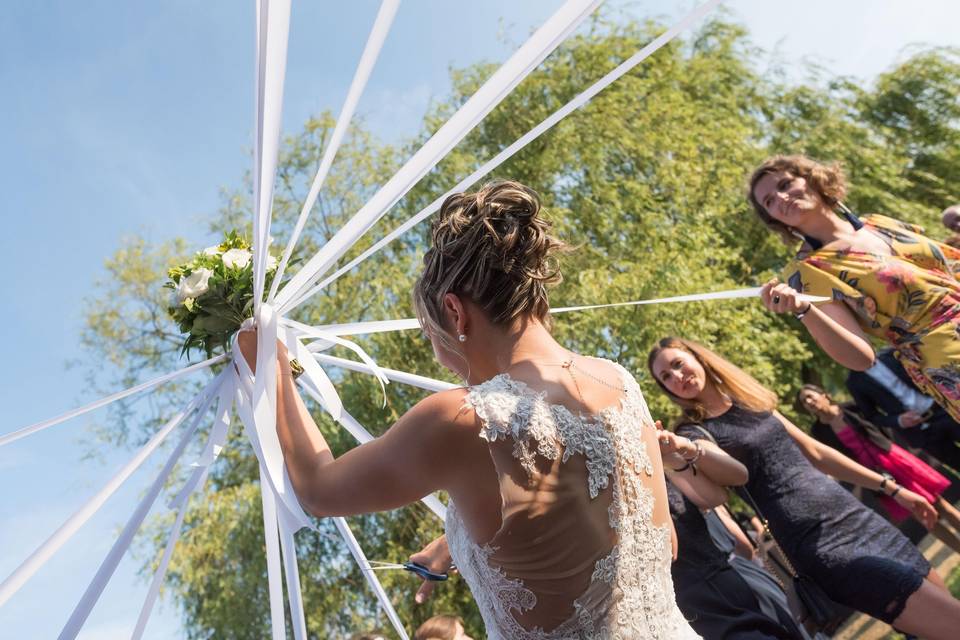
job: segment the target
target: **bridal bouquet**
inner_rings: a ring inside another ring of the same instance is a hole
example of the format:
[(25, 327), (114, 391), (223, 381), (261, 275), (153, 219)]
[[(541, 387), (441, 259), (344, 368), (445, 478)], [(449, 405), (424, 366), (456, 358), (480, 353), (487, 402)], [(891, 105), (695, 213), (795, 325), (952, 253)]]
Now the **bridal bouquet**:
[[(232, 336), (253, 313), (253, 257), (250, 242), (232, 230), (220, 244), (208, 248), (196, 254), (189, 262), (170, 268), (167, 273), (170, 280), (163, 286), (173, 290), (168, 311), (186, 337), (181, 350), (181, 356), (194, 348), (202, 349), (210, 358), (216, 348), (227, 349)], [(277, 260), (272, 254), (268, 259), (266, 282), (268, 288), (276, 272)]]

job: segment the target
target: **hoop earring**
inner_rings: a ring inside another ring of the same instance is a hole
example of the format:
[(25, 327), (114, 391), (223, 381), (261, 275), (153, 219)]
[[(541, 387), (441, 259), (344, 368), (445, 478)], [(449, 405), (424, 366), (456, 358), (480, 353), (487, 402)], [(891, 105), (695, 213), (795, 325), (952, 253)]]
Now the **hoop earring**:
[(468, 337), (464, 334), (459, 334), (458, 337), (459, 342), (463, 343), (466, 342), (467, 338)]

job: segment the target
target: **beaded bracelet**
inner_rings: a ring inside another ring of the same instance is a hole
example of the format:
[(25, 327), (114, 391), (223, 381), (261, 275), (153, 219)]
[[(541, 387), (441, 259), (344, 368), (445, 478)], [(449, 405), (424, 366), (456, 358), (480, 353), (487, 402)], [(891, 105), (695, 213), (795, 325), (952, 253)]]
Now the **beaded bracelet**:
[(683, 458), (689, 465), (693, 465), (699, 460), (703, 453), (703, 449), (698, 441), (692, 441), (695, 447), (696, 453), (692, 458)]

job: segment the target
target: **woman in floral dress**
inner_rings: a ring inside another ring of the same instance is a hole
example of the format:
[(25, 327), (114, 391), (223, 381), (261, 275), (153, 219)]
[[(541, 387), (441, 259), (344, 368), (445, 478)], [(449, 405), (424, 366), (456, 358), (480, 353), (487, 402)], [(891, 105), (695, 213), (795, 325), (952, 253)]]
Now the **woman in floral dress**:
[[(857, 217), (841, 204), (847, 190), (843, 173), (837, 165), (824, 165), (802, 156), (777, 156), (763, 163), (751, 176), (748, 198), (761, 220), (789, 243), (804, 242), (799, 252), (783, 273), (785, 282), (769, 281), (762, 291), (763, 302), (773, 312), (794, 314), (831, 358), (850, 369), (863, 371), (873, 364), (874, 354), (868, 336), (883, 339), (895, 348), (897, 357), (919, 388), (943, 406), (955, 419), (960, 420), (960, 286), (956, 276), (960, 263), (960, 250), (925, 237), (919, 227), (876, 214)], [(798, 297), (799, 293), (826, 297), (830, 300), (812, 305)]]

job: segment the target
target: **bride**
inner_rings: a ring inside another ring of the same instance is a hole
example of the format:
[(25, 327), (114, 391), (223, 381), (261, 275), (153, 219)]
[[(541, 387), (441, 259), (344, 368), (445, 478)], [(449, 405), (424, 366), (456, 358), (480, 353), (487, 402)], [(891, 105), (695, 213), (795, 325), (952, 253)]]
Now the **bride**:
[[(561, 280), (554, 254), (564, 246), (551, 236), (536, 192), (516, 182), (495, 182), (475, 192), (453, 195), (443, 203), (414, 293), (416, 312), (440, 363), (466, 381), (465, 387), (433, 394), (416, 405), (380, 437), (335, 459), (299, 396), (286, 352), (280, 348), (277, 405), (277, 427), (291, 481), (303, 506), (315, 516), (341, 516), (399, 508), (439, 489), (451, 498), (445, 525), (450, 555), (472, 591), (491, 639), (534, 640), (611, 637), (680, 640), (697, 637), (676, 606), (670, 574), (672, 528), (656, 431), (637, 383), (627, 371), (613, 362), (571, 353), (551, 337), (547, 287)], [(243, 332), (238, 343), (247, 360), (255, 363), (255, 333)]]

